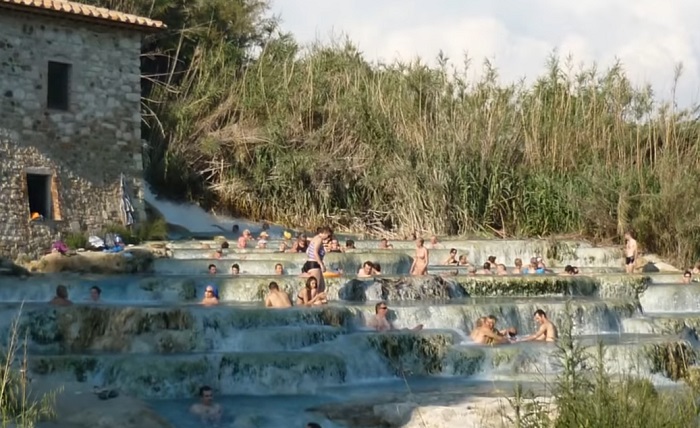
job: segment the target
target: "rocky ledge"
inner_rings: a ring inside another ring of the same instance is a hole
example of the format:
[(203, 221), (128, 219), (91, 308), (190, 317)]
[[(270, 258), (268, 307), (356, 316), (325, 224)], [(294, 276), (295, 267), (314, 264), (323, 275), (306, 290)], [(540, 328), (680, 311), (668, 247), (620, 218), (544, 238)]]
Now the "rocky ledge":
[(151, 251), (143, 249), (129, 249), (120, 253), (85, 252), (71, 255), (63, 255), (54, 253), (43, 256), (40, 260), (31, 262), (28, 266), (29, 271), (40, 273), (56, 273), (63, 272), (109, 274), (121, 274), (144, 273), (150, 271), (154, 257)]
[[(360, 401), (327, 404), (308, 410), (343, 426), (373, 428), (462, 428), (501, 427), (511, 426), (508, 420), (512, 420), (514, 411), (507, 398), (478, 395), (462, 392), (432, 392), (411, 394), (408, 400), (405, 394)], [(549, 398), (538, 397), (537, 402), (546, 407), (551, 414), (555, 412), (554, 406)]]

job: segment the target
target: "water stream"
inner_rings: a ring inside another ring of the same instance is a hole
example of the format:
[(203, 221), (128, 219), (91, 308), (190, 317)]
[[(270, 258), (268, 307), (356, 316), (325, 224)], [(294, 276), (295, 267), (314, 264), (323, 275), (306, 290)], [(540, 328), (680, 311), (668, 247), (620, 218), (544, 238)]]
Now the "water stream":
[[(557, 272), (567, 263), (582, 267), (583, 276), (470, 277), (464, 269), (455, 274), (437, 265), (447, 250), (434, 250), (430, 273), (451, 275), (405, 279), (412, 258), (411, 241), (394, 242), (394, 250), (376, 250), (377, 241), (357, 241), (357, 253), (330, 254), (328, 260), (347, 274), (328, 281), (330, 304), (313, 308), (267, 309), (261, 304), (267, 284), (274, 279), (294, 297), (303, 284), (297, 275), (305, 255), (251, 249), (227, 251), (223, 260), (211, 260), (201, 241), (183, 240), (169, 243), (172, 257), (157, 260), (151, 273), (142, 275), (41, 275), (23, 279), (0, 277), (0, 334), (5, 335), (24, 300), (20, 323), (28, 332), (31, 374), (119, 388), (122, 392), (146, 399), (178, 428), (200, 427), (186, 412), (201, 385), (211, 385), (230, 419), (241, 418), (258, 427), (304, 426), (305, 421), (316, 420), (326, 427), (341, 426), (304, 410), (321, 404), (419, 392), (507, 395), (517, 382), (542, 386), (552, 382), (560, 369), (551, 343), (521, 343), (497, 347), (481, 347), (467, 338), (480, 315), (496, 314), (501, 326), (515, 326), (522, 335), (535, 331), (534, 310), (543, 308), (554, 323), (560, 324), (569, 318), (566, 309), (569, 304), (575, 333), (593, 353), (601, 341), (607, 346), (604, 362), (610, 373), (636, 372), (661, 385), (671, 383), (655, 362), (654, 348), (686, 340), (694, 345), (694, 327), (700, 323), (699, 285), (681, 285), (679, 274), (623, 275), (619, 250), (570, 243), (554, 257), (546, 241), (448, 241), (442, 246), (468, 252), (471, 262), (483, 263), (490, 254), (510, 267), (514, 259), (541, 256)], [(379, 334), (363, 328), (379, 298), (388, 299), (390, 317), (399, 329), (424, 324), (420, 334), (403, 331)], [(55, 309), (46, 305), (58, 283), (66, 285), (75, 306)], [(382, 263), (383, 278), (358, 280), (354, 275), (365, 260)], [(218, 286), (222, 303), (215, 308), (197, 305), (207, 284)], [(87, 301), (92, 286), (101, 287), (103, 302), (97, 304)], [(226, 273), (233, 262), (240, 263), (243, 274), (235, 276)], [(274, 263), (283, 263), (287, 275), (274, 275)], [(220, 267), (217, 275), (206, 273), (210, 262)]]

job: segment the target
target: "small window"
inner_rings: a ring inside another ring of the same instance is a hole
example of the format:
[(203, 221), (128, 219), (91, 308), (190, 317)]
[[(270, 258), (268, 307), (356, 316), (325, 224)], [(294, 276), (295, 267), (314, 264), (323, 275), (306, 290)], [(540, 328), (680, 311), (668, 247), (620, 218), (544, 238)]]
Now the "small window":
[(42, 174), (38, 174), (26, 173), (28, 196), (31, 219), (42, 219), (53, 220), (52, 180), (50, 175)]
[(49, 61), (48, 64), (47, 101), (47, 107), (51, 109), (64, 110), (68, 110), (69, 106), (69, 96), (70, 78), (71, 64)]

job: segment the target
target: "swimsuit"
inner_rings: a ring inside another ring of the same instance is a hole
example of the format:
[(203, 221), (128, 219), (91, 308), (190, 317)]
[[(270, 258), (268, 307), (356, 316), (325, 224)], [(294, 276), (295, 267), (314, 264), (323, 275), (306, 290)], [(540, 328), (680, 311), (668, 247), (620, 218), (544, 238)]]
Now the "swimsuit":
[(634, 264), (635, 259), (633, 255), (632, 257), (626, 257), (625, 261), (626, 265), (629, 265)]
[[(308, 260), (302, 267), (302, 273), (306, 273), (310, 270), (317, 269), (321, 269), (321, 265), (316, 259), (315, 251), (315, 247), (313, 241), (308, 244), (306, 252)], [(319, 249), (318, 254), (321, 261), (322, 261), (326, 253), (325, 249), (322, 245)]]

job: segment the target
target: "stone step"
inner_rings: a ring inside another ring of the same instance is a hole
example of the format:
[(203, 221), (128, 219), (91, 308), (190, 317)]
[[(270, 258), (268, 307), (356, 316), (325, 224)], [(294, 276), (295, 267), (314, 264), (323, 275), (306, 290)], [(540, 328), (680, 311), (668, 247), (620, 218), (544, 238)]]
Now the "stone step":
[[(680, 284), (660, 284), (654, 283), (647, 287), (645, 291), (640, 296), (640, 301), (645, 311), (657, 313), (662, 312), (687, 313), (700, 312), (700, 283)], [(676, 275), (679, 282), (682, 275)]]
[[(329, 300), (361, 301), (396, 300), (442, 300), (466, 297), (489, 296), (584, 296), (619, 299), (636, 299), (638, 294), (645, 289), (649, 280), (647, 276), (607, 274), (592, 276), (567, 276), (545, 275), (517, 276), (431, 276), (415, 277), (385, 276), (370, 278), (325, 278)], [(56, 285), (61, 284), (67, 287), (70, 299), (77, 303), (89, 301), (90, 287), (97, 286), (102, 290), (102, 301), (110, 303), (137, 304), (197, 302), (202, 299), (206, 285), (218, 286), (221, 302), (262, 302), (268, 291), (268, 286), (271, 281), (277, 282), (281, 290), (286, 290), (294, 301), (307, 279), (289, 275), (274, 276), (220, 275), (202, 275), (184, 276), (155, 275), (137, 276), (59, 275), (42, 275), (23, 278), (0, 277), (0, 302), (46, 302), (54, 296)]]
[[(311, 308), (270, 309), (257, 306), (230, 306), (204, 307), (196, 305), (173, 307), (82, 305), (56, 309), (45, 305), (29, 305), (24, 308), (20, 320), (20, 333), (27, 333), (32, 350), (51, 352), (139, 352), (168, 353), (204, 350), (236, 351), (249, 349), (255, 341), (257, 349), (279, 350), (280, 348), (331, 341), (336, 336), (364, 328), (367, 319), (374, 315), (374, 304), (338, 306), (334, 305)], [(500, 328), (514, 326), (523, 334), (535, 331), (536, 327), (533, 317), (534, 310), (543, 309), (557, 326), (573, 318), (575, 333), (580, 334), (592, 334), (604, 332), (619, 332), (623, 320), (638, 314), (636, 303), (627, 301), (574, 300), (554, 299), (472, 299), (453, 304), (429, 306), (419, 304), (401, 305), (390, 305), (389, 318), (396, 328), (411, 328), (422, 323), (426, 329), (448, 329), (464, 338), (473, 328), (478, 318), (491, 314), (497, 315)], [(5, 307), (0, 312), (0, 327), (3, 336), (7, 337), (18, 308)], [(260, 336), (256, 337), (254, 332), (261, 330)]]
[[(525, 343), (493, 347), (455, 344), (455, 336), (449, 333), (435, 332), (407, 333), (400, 332), (381, 334), (354, 334), (341, 337), (338, 343), (324, 342), (298, 351), (254, 352), (215, 352), (161, 355), (146, 354), (96, 355), (29, 355), (30, 375), (109, 385), (141, 398), (182, 398), (194, 396), (200, 385), (207, 384), (223, 394), (247, 394), (268, 395), (318, 393), (325, 388), (404, 378), (435, 376), (477, 377), (518, 375), (547, 376), (552, 380), (561, 369), (556, 346), (550, 343)], [(679, 375), (673, 371), (683, 361), (694, 363), (697, 351), (687, 342), (672, 337), (638, 336), (621, 340), (602, 337), (597, 338), (607, 343), (603, 356), (604, 367), (612, 373), (623, 374), (633, 372), (647, 376), (655, 374), (669, 378)], [(593, 340), (583, 338), (583, 351), (591, 358), (586, 363), (586, 370), (593, 370), (598, 349)]]

